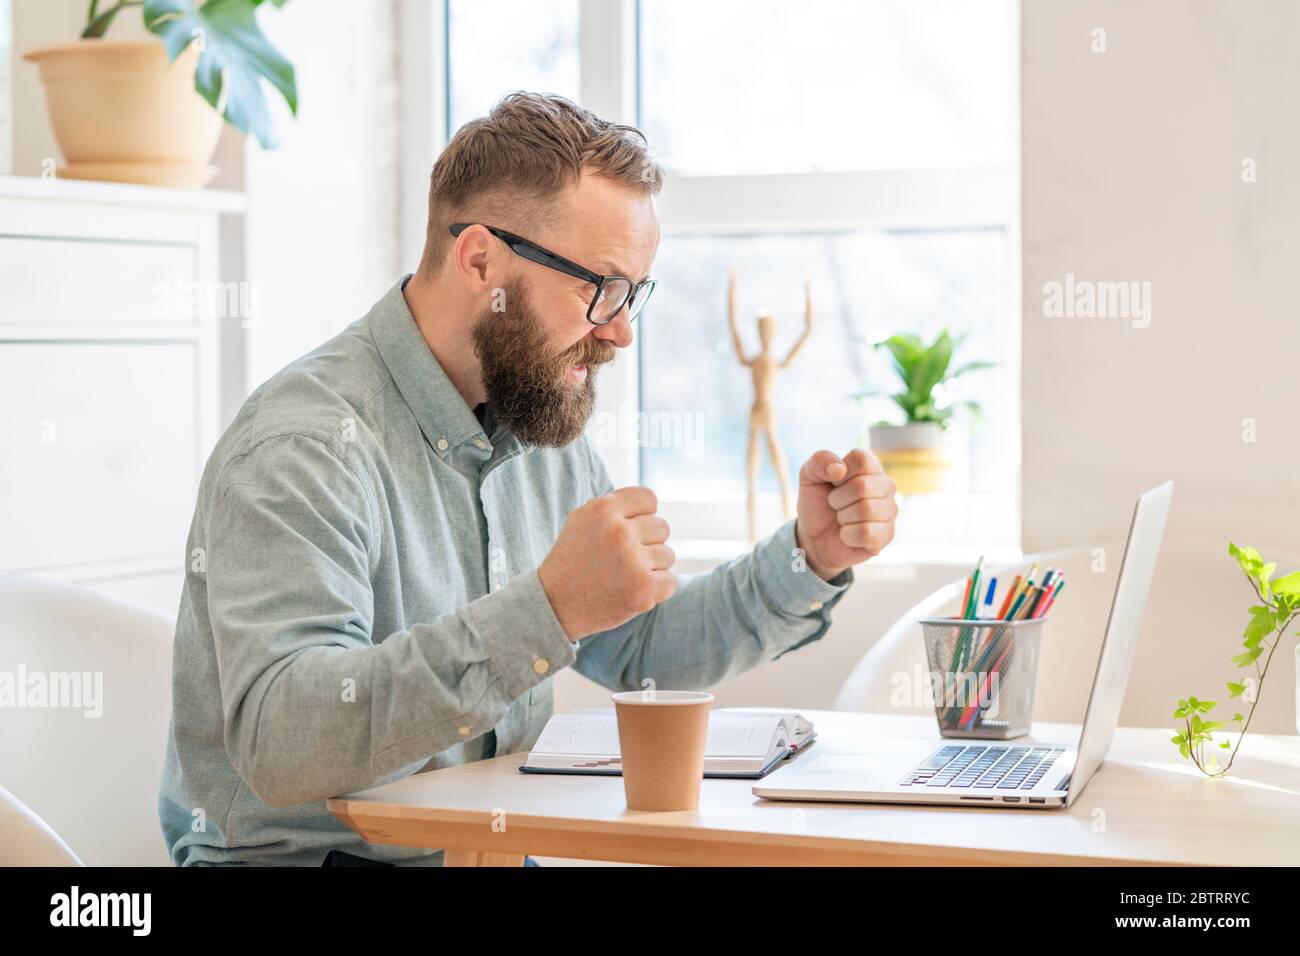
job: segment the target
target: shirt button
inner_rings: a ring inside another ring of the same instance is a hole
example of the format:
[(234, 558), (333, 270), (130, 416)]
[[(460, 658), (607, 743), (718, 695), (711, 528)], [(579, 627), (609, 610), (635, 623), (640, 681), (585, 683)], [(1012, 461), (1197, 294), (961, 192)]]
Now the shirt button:
[(471, 732), (471, 728), (467, 725), (463, 725), (458, 728), (458, 733), (463, 737), (468, 737)]
[(444, 438), (439, 438), (437, 442), (436, 441), (436, 446), (439, 451), (446, 451), (449, 446), (448, 441)]
[(549, 663), (545, 660), (538, 657), (534, 659), (533, 666), (533, 670), (538, 674), (545, 674), (549, 669)]
[(823, 606), (823, 602), (816, 600), (810, 603), (809, 607), (811, 611), (817, 611), (821, 610)]
[(486, 450), (489, 446), (483, 439), (479, 438), (475, 438), (474, 443), (478, 448)]

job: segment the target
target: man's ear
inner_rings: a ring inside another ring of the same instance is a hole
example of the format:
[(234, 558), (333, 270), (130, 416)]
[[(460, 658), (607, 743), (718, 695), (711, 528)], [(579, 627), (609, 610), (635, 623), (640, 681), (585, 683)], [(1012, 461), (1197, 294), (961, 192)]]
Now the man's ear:
[(493, 280), (497, 246), (491, 233), (482, 225), (471, 225), (454, 239), (450, 254), (452, 271), (464, 282), (467, 289), (476, 294), (483, 294), (499, 283)]

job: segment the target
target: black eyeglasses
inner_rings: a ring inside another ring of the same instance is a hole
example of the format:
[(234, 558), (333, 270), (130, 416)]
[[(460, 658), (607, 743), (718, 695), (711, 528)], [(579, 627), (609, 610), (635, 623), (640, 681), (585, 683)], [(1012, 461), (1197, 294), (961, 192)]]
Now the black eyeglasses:
[[(649, 277), (639, 283), (623, 276), (598, 274), (521, 237), (501, 229), (485, 225), (485, 229), (504, 242), (517, 254), (529, 260), (568, 275), (594, 284), (596, 289), (586, 315), (588, 321), (596, 325), (603, 325), (613, 320), (624, 306), (628, 307), (629, 321), (634, 320), (649, 299), (658, 281)], [(450, 234), (457, 238), (472, 223), (458, 223), (450, 225)]]

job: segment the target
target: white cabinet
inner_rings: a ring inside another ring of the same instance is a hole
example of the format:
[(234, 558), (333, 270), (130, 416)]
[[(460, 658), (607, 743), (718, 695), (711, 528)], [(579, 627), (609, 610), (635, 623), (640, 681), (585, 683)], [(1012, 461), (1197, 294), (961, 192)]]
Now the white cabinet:
[(219, 429), (219, 318), (201, 307), (221, 301), (224, 286), (218, 264), (218, 216), (242, 212), (242, 197), (234, 194), (0, 177), (0, 571), (54, 575), (174, 612), (179, 598), (186, 536), (201, 472)]

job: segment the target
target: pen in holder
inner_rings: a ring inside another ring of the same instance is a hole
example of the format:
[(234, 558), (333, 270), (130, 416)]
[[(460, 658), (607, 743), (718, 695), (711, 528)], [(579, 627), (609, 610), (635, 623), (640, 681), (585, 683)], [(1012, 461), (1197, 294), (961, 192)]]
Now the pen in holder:
[(1015, 621), (995, 619), (967, 620), (948, 618), (921, 618), (940, 734), (946, 737), (1008, 739), (1029, 733), (1033, 712), (1042, 618), (1031, 618)]

